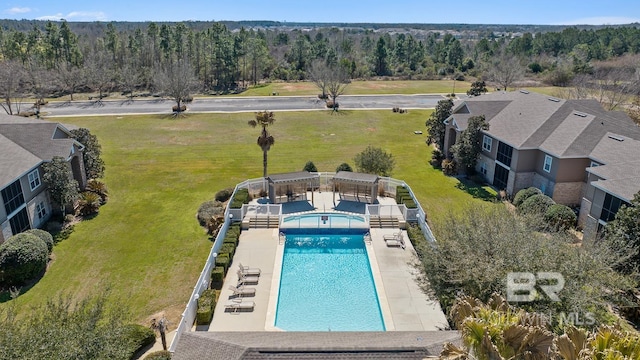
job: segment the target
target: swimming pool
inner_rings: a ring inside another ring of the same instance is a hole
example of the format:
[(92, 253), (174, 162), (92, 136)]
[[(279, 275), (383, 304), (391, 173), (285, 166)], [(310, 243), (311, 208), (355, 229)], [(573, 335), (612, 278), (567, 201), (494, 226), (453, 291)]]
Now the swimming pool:
[(363, 229), (368, 227), (363, 216), (334, 213), (318, 213), (316, 214), (306, 214), (289, 216), (284, 218), (280, 227), (283, 228), (359, 228)]
[(386, 331), (362, 234), (327, 235), (309, 234), (286, 234), (275, 322), (277, 328), (287, 331)]

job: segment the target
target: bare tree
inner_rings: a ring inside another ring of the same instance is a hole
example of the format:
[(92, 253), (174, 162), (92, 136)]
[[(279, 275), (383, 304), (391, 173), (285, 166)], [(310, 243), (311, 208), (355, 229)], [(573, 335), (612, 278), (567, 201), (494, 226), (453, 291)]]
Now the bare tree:
[(331, 71), (324, 60), (314, 60), (311, 65), (308, 76), (321, 91), (321, 95), (319, 97), (322, 99), (327, 99), (327, 87), (328, 79), (330, 76)]
[(77, 88), (82, 84), (84, 76), (82, 69), (69, 63), (67, 63), (60, 66), (57, 73), (58, 78), (60, 83), (64, 88), (64, 90), (68, 92), (70, 96), (70, 101), (74, 101), (73, 97)]
[(156, 79), (156, 87), (166, 95), (173, 99), (176, 103), (174, 110), (175, 114), (179, 114), (186, 109), (186, 106), (182, 104), (186, 99), (190, 98), (190, 94), (194, 89), (196, 85), (196, 80), (193, 69), (188, 60), (184, 59), (178, 61), (168, 62), (159, 73)]
[(499, 54), (491, 59), (487, 65), (487, 72), (488, 78), (497, 83), (500, 87), (502, 89), (506, 91), (513, 83), (521, 79), (524, 75), (524, 68), (520, 63), (519, 59), (516, 57), (507, 53), (504, 48)]
[(616, 67), (596, 66), (594, 70), (593, 74), (583, 74), (575, 77), (573, 83), (573, 90), (570, 94), (572, 98), (581, 99), (590, 98), (598, 100), (606, 110), (614, 110), (627, 103), (630, 103), (632, 97), (639, 93), (640, 89), (640, 81), (635, 79), (635, 69)]
[(113, 85), (114, 77), (114, 73), (112, 69), (113, 62), (109, 59), (109, 55), (103, 50), (95, 50), (87, 59), (85, 63), (85, 70), (86, 82), (89, 87), (98, 92), (98, 98), (97, 103), (100, 103), (105, 96), (104, 91), (109, 89)]
[(2, 98), (0, 105), (9, 115), (18, 114), (20, 111), (20, 101), (18, 100), (23, 94), (23, 90), (22, 86), (26, 76), (24, 69), (19, 62), (11, 60), (6, 60), (1, 62), (0, 63), (0, 95)]
[(129, 101), (133, 101), (133, 95), (135, 88), (139, 85), (141, 76), (139, 71), (140, 67), (133, 64), (129, 62), (126, 62), (119, 72), (119, 82), (124, 89), (128, 94)]
[(347, 73), (343, 68), (339, 66), (335, 66), (330, 73), (327, 83), (327, 89), (331, 97), (331, 101), (333, 102), (333, 111), (338, 111), (338, 104), (337, 100), (338, 96), (342, 95), (350, 82), (349, 77)]
[(27, 72), (28, 85), (31, 93), (35, 96), (36, 100), (33, 106), (38, 117), (39, 117), (41, 107), (45, 105), (48, 102), (44, 99), (51, 95), (56, 87), (56, 74), (51, 70), (47, 69), (42, 66), (37, 64), (33, 61), (28, 63)]

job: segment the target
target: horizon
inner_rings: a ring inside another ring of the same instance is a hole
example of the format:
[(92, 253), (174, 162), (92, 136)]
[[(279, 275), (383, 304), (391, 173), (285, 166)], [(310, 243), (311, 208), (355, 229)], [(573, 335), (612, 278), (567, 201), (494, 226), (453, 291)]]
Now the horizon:
[(202, 0), (193, 0), (176, 7), (174, 2), (159, 0), (152, 3), (113, 0), (108, 3), (89, 3), (82, 1), (67, 1), (56, 5), (44, 0), (29, 0), (18, 4), (5, 2), (0, 9), (0, 18), (8, 20), (29, 20), (83, 22), (152, 22), (227, 21), (271, 21), (283, 23), (326, 23), (417, 24), (511, 25), (539, 25), (562, 26), (595, 25), (630, 25), (640, 23), (640, 3), (629, 0), (613, 0), (606, 2), (586, 3), (574, 0), (563, 1), (539, 0), (534, 3), (503, 0), (493, 0), (486, 2), (459, 0), (454, 7), (444, 3), (429, 3), (413, 0), (398, 0), (392, 3), (379, 0), (371, 0), (366, 3), (350, 0), (324, 2), (315, 9), (304, 1), (284, 0), (274, 0), (270, 2), (247, 0), (239, 4), (225, 2), (213, 3)]

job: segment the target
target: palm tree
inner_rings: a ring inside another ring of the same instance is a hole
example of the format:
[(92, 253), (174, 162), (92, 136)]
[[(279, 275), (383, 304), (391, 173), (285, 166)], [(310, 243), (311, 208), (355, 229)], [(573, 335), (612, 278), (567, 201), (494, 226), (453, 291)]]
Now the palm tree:
[(267, 178), (267, 153), (272, 145), (274, 145), (275, 141), (274, 137), (269, 134), (267, 127), (271, 125), (275, 122), (275, 116), (273, 112), (267, 111), (264, 111), (256, 113), (255, 120), (248, 121), (248, 125), (252, 127), (261, 126), (262, 130), (260, 135), (257, 139), (257, 145), (260, 146), (263, 152), (263, 177)]

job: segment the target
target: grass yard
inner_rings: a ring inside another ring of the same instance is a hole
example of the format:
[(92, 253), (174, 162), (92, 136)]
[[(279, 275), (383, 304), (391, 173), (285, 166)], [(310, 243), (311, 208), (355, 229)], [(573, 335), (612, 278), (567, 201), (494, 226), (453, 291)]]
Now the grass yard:
[[(116, 297), (130, 309), (133, 320), (147, 324), (150, 315), (168, 309), (169, 319), (174, 327), (207, 257), (211, 243), (196, 221), (195, 214), (201, 203), (212, 198), (218, 190), (233, 186), (244, 179), (261, 177), (262, 171), (262, 152), (255, 142), (260, 130), (248, 126), (247, 121), (253, 117), (252, 113), (234, 114), (193, 114), (177, 119), (167, 116), (87, 117), (55, 119), (60, 122), (88, 128), (100, 139), (107, 168), (105, 181), (110, 191), (110, 200), (95, 218), (78, 224), (70, 238), (57, 245), (54, 250), (55, 259), (47, 273), (37, 284), (17, 299), (17, 305), (21, 307), (43, 302), (61, 293), (80, 297), (110, 286), (112, 296)], [(276, 113), (276, 122), (271, 130), (276, 142), (269, 153), (269, 173), (300, 171), (308, 160), (313, 161), (320, 171), (333, 171), (343, 161), (354, 166), (353, 157), (370, 145), (378, 146), (393, 154), (396, 160), (393, 177), (405, 180), (412, 187), (431, 218), (446, 216), (448, 211), (458, 211), (470, 204), (487, 203), (473, 196), (478, 192), (462, 191), (457, 180), (443, 175), (429, 165), (431, 150), (425, 143), (425, 135), (414, 135), (413, 130), (424, 130), (424, 123), (430, 112), (413, 110), (407, 114), (397, 114), (390, 111), (343, 111), (333, 115), (328, 111)]]
[[(449, 93), (453, 92), (454, 80), (372, 80), (370, 81), (354, 81), (349, 84), (345, 91), (345, 95), (390, 94), (412, 94), (435, 93)], [(281, 96), (300, 95), (316, 95), (320, 93), (317, 87), (311, 82), (291, 82), (287, 83), (275, 83), (263, 84), (248, 89), (239, 96), (268, 96), (273, 94), (274, 92)], [(470, 87), (471, 83), (464, 81), (455, 81), (455, 93), (465, 93)]]

